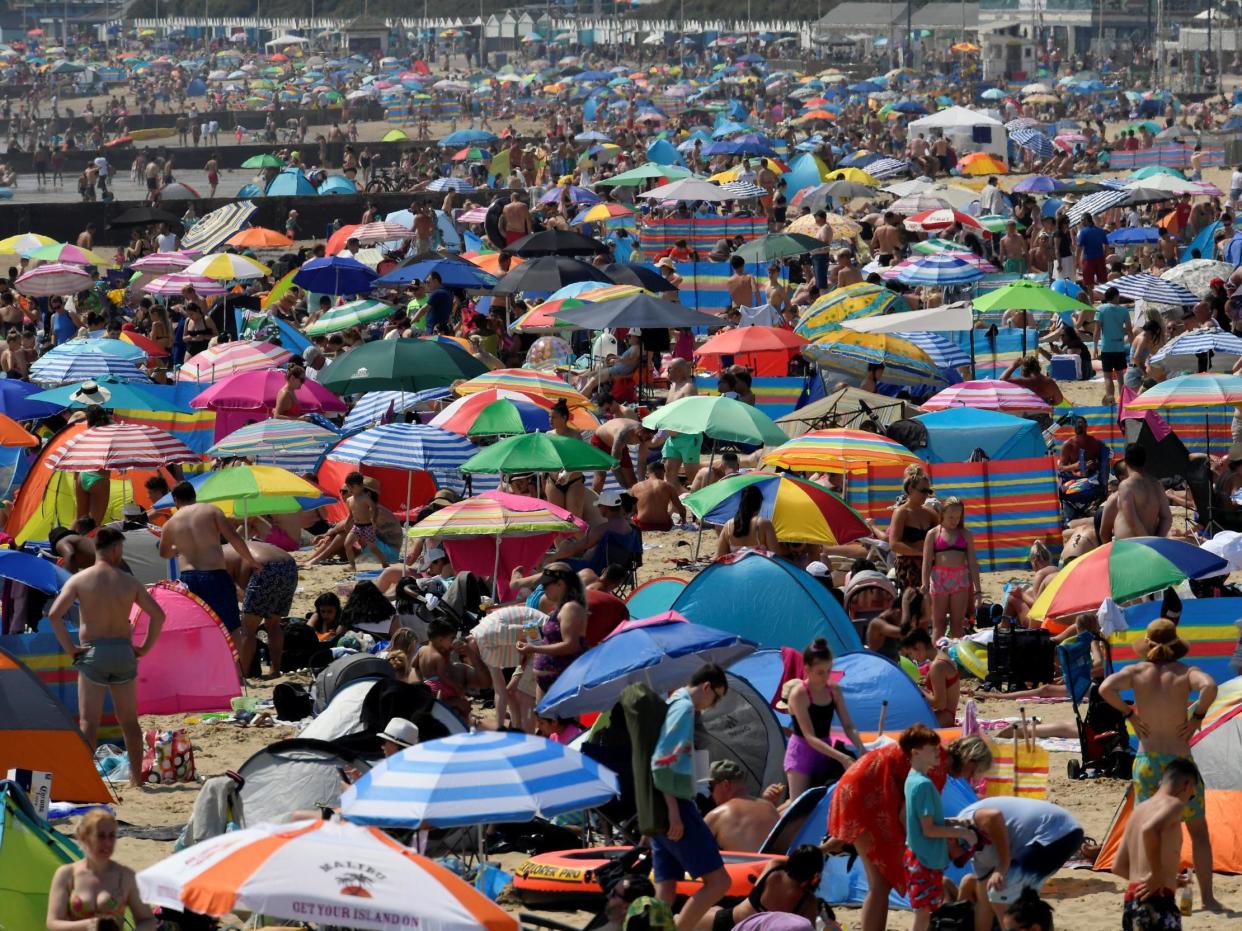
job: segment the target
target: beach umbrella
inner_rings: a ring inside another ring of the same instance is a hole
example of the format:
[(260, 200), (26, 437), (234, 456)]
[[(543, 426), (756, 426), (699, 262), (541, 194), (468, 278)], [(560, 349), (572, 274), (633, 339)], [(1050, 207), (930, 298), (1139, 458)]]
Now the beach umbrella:
[[(165, 394), (159, 393), (146, 384), (126, 382), (110, 375), (101, 378), (75, 383), (65, 384), (58, 387), (40, 391), (34, 386), (29, 386), (32, 392), (28, 396), (31, 402), (54, 407), (58, 410), (71, 409), (83, 409), (90, 406), (99, 406), (108, 410), (132, 410), (153, 411), (161, 413), (192, 412), (192, 408), (171, 403)], [(5, 386), (5, 380), (0, 380), (0, 387)], [(14, 419), (29, 419), (18, 417)]]
[(335, 432), (306, 421), (273, 418), (241, 427), (218, 441), (207, 451), (210, 456), (217, 459), (236, 458), (253, 459), (256, 464), (276, 466), (298, 474), (305, 474), (313, 472), (324, 452), (340, 438)]
[(896, 277), (905, 284), (917, 286), (947, 287), (962, 286), (981, 279), (984, 273), (977, 264), (967, 261), (957, 254), (945, 252), (922, 257), (899, 270)]
[(204, 253), (209, 253), (219, 248), (233, 235), (243, 228), (257, 209), (256, 205), (248, 200), (233, 202), (210, 212), (202, 217), (186, 232), (181, 241), (182, 250), (192, 250)]
[(435, 179), (427, 185), (427, 190), (438, 192), (446, 192), (451, 191), (466, 194), (473, 193), (475, 186), (469, 181), (463, 178), (445, 177)]
[(380, 301), (368, 299), (359, 299), (332, 308), (313, 323), (309, 324), (304, 331), (307, 336), (313, 337), (342, 331), (356, 326), (360, 327), (387, 318), (396, 311), (397, 307)]
[(1112, 541), (1072, 560), (1049, 581), (1031, 608), (1030, 617), (1039, 620), (1095, 611), (1106, 597), (1121, 604), (1190, 580), (1228, 574), (1228, 565), (1225, 560), (1207, 550), (1184, 541), (1160, 537), (1137, 537)]
[(43, 262), (85, 266), (94, 266), (100, 268), (117, 268), (116, 262), (98, 254), (92, 250), (69, 244), (52, 243), (38, 248), (30, 252), (26, 257)]
[(801, 255), (823, 248), (825, 244), (811, 236), (795, 233), (774, 233), (749, 241), (737, 249), (733, 254), (741, 257), (748, 263), (760, 263), (790, 256)]
[(531, 433), (506, 438), (480, 450), (460, 467), (463, 472), (513, 474), (532, 472), (584, 471), (609, 471), (617, 465), (617, 459), (580, 439), (549, 433)]
[(597, 204), (600, 200), (599, 196), (589, 189), (570, 184), (561, 184), (546, 191), (539, 199), (538, 203), (545, 204), (557, 203), (563, 200), (567, 200), (573, 205), (588, 204)]
[(213, 382), (221, 378), (241, 372), (274, 369), (287, 363), (293, 357), (292, 353), (280, 346), (267, 342), (255, 342), (246, 339), (218, 344), (194, 355), (183, 364), (179, 371), (182, 377), (192, 381)]
[(536, 498), (497, 491), (488, 491), (448, 506), (423, 518), (408, 531), (410, 538), (430, 537), (443, 538), (491, 537), (496, 538), (553, 534), (574, 534), (585, 529), (585, 524), (568, 511)]
[(860, 378), (865, 377), (869, 366), (883, 365), (885, 369), (882, 380), (887, 384), (921, 385), (931, 383), (943, 383), (945, 379), (939, 369), (926, 353), (902, 336), (885, 333), (863, 333), (846, 329), (840, 329), (823, 335), (803, 349), (803, 355), (826, 369)]
[(571, 226), (579, 226), (594, 223), (606, 223), (611, 220), (630, 217), (634, 215), (633, 210), (621, 204), (606, 202), (601, 202), (588, 207), (577, 214), (571, 221)]
[[(561, 311), (581, 308), (600, 301), (642, 293), (642, 288), (630, 285), (605, 285), (599, 282), (580, 282), (565, 287), (514, 320), (509, 326), (510, 332), (537, 332), (541, 331), (585, 329), (582, 325), (554, 316)], [(557, 294), (567, 294), (577, 289), (574, 296), (557, 297)]]
[(940, 208), (917, 213), (907, 218), (903, 223), (908, 230), (919, 232), (929, 232), (943, 230), (956, 225), (964, 228), (980, 230), (984, 228), (975, 217), (957, 210)]
[(649, 162), (597, 182), (594, 186), (601, 187), (640, 186), (644, 181), (656, 178), (663, 178), (672, 181), (692, 177), (693, 173), (686, 169), (676, 165), (663, 165)]
[(924, 351), (937, 367), (945, 371), (972, 364), (970, 355), (958, 344), (938, 333), (922, 331), (909, 331), (901, 333), (902, 337)]
[(309, 260), (299, 268), (293, 278), (293, 283), (313, 293), (336, 295), (364, 293), (371, 290), (378, 275), (374, 270), (353, 258), (337, 255), (333, 255)]
[[(1057, 190), (1057, 180), (1049, 176), (1043, 175), (1031, 175), (1024, 178), (1012, 187), (1012, 191), (1026, 193), (1049, 193)], [(1041, 134), (1037, 134), (1042, 138), (1047, 139)]]
[[(1159, 231), (1154, 227), (1123, 227), (1108, 233), (1108, 243), (1115, 245), (1134, 245), (1157, 242), (1159, 238)], [(1105, 282), (1105, 286), (1114, 285), (1115, 281)]]
[(525, 257), (556, 256), (590, 256), (608, 252), (609, 248), (606, 244), (592, 237), (585, 236), (572, 230), (547, 229), (526, 236), (506, 247), (504, 251), (510, 254)]
[(343, 432), (348, 434), (381, 422), (386, 422), (400, 414), (422, 407), (436, 405), (453, 396), (451, 388), (445, 386), (418, 392), (388, 391), (377, 391), (367, 392), (358, 397), (349, 411), (342, 426)]
[(41, 444), (40, 439), (27, 431), (12, 418), (0, 413), (0, 447), (7, 448), (33, 447)]
[(535, 293), (552, 293), (568, 284), (585, 281), (593, 281), (609, 284), (613, 283), (603, 271), (595, 266), (568, 256), (546, 255), (523, 262), (519, 267), (511, 269), (494, 288), (495, 294), (507, 294), (520, 292)]
[(396, 223), (379, 221), (359, 225), (353, 232), (350, 237), (358, 240), (361, 245), (370, 245), (392, 241), (410, 239), (414, 237), (414, 233), (412, 229)]
[[(196, 409), (215, 409), (255, 410), (261, 408), (274, 409), (279, 390), (287, 383), (285, 373), (274, 369), (241, 372), (222, 378), (191, 399), (190, 406)], [(330, 391), (314, 381), (306, 380), (295, 392), (295, 401), (305, 413), (333, 413), (346, 411), (348, 406)]]
[[(511, 402), (520, 420), (528, 429), (515, 432), (525, 432), (548, 429), (548, 411), (554, 402), (542, 397), (529, 395), (520, 391), (501, 389), (490, 389), (456, 399), (433, 417), (429, 423), (461, 436), (474, 435), (510, 435), (508, 430), (502, 430), (489, 434), (485, 430), (501, 422), (500, 418), (510, 419), (510, 414), (502, 408), (496, 407), (500, 402)], [(600, 423), (586, 407), (570, 407), (569, 423), (580, 429), (594, 429)]]
[(521, 822), (594, 807), (612, 799), (619, 791), (616, 775), (572, 748), (535, 735), (508, 732), (476, 731), (423, 742), (380, 761), (342, 794), (341, 816), (352, 822), (390, 827), (455, 827), (500, 822)]
[(693, 177), (687, 177), (662, 185), (638, 195), (642, 199), (665, 201), (687, 202), (691, 201), (718, 202), (731, 199), (731, 196), (717, 185), (709, 181)]
[(170, 201), (179, 201), (200, 199), (203, 195), (184, 182), (175, 182), (164, 186), (159, 191), (159, 198), (161, 202)]
[(19, 293), (31, 297), (45, 297), (75, 294), (91, 285), (95, 278), (78, 266), (60, 263), (48, 263), (37, 267), (20, 275), (14, 282), (14, 287)]
[(762, 462), (766, 465), (798, 472), (828, 472), (835, 473), (864, 472), (873, 465), (879, 467), (922, 465), (922, 460), (904, 446), (879, 434), (859, 430), (835, 428), (811, 431), (791, 440), (764, 454)]
[(434, 258), (410, 263), (392, 270), (373, 282), (373, 288), (406, 286), (416, 279), (425, 282), (432, 272), (438, 273), (445, 288), (492, 289), (498, 284), (500, 279), (469, 261)]
[(234, 465), (214, 471), (196, 490), (197, 500), (204, 502), (233, 501), (242, 503), (233, 506), (241, 514), (258, 513), (247, 510), (246, 502), (259, 498), (282, 497), (321, 497), (323, 492), (317, 486), (286, 469), (269, 465)]
[(258, 155), (252, 156), (242, 162), (240, 167), (250, 169), (265, 169), (269, 168), (282, 169), (285, 167), (285, 162), (278, 157), (270, 153), (263, 153)]
[(962, 382), (945, 388), (924, 402), (922, 406), (925, 411), (936, 411), (959, 407), (967, 407), (1005, 412), (1028, 412), (1049, 411), (1050, 405), (1035, 393), (1024, 387), (1006, 381), (986, 379)]
[(599, 267), (614, 282), (619, 285), (631, 285), (656, 294), (677, 290), (677, 287), (668, 281), (654, 269), (645, 265), (630, 263), (610, 263)]
[(458, 473), (465, 462), (479, 451), (476, 447), (455, 433), (437, 426), (414, 423), (391, 423), (376, 426), (346, 438), (330, 451), (327, 458), (334, 461), (434, 473)]
[(161, 275), (141, 285), (141, 290), (147, 293), (168, 296), (180, 295), (186, 287), (191, 287), (201, 296), (216, 296), (227, 293), (229, 289), (227, 284), (207, 278), (203, 276), (182, 271)]
[(0, 578), (16, 581), (51, 595), (57, 594), (71, 576), (68, 572), (50, 560), (19, 550), (4, 548), (0, 550)]
[(178, 272), (189, 266), (199, 256), (181, 251), (156, 252), (136, 260), (129, 264), (128, 268), (146, 273), (155, 274)]
[(888, 206), (888, 210), (901, 215), (911, 216), (932, 211), (952, 208), (947, 200), (932, 193), (915, 193), (900, 197)]
[(543, 399), (551, 404), (563, 398), (571, 409), (575, 407), (591, 407), (590, 401), (563, 379), (552, 373), (518, 368), (514, 369), (496, 369), (474, 377), (465, 382), (453, 386), (453, 390), (459, 395), (463, 396), (494, 389), (508, 390)]
[(1228, 282), (1234, 270), (1232, 263), (1201, 259), (1193, 259), (1183, 262), (1169, 269), (1160, 276), (1166, 281), (1182, 286), (1200, 298), (1206, 297), (1210, 290), (1210, 282), (1218, 277)]
[(686, 306), (658, 298), (644, 291), (622, 297), (588, 303), (583, 306), (561, 311), (556, 314), (557, 319), (570, 322), (582, 328), (593, 330), (612, 329), (619, 327), (664, 329), (674, 327), (719, 327), (722, 320), (714, 315), (700, 312)]
[(883, 286), (866, 282), (861, 282), (830, 291), (813, 302), (801, 316), (794, 329), (795, 333), (812, 341), (833, 331), (844, 321), (910, 310), (903, 296)]
[(1129, 299), (1183, 306), (1197, 303), (1198, 297), (1183, 286), (1146, 272), (1140, 272), (1103, 283), (1102, 288), (1116, 287), (1121, 296)]
[(295, 243), (282, 233), (263, 227), (250, 227), (232, 235), (226, 242), (229, 245), (243, 249), (278, 249), (291, 248)]
[(55, 240), (49, 237), (34, 233), (22, 233), (0, 239), (0, 255), (15, 255), (26, 257), (32, 252), (44, 246), (57, 244)]
[(69, 405), (60, 403), (56, 400), (42, 397), (44, 393), (38, 384), (16, 379), (0, 379), (0, 413), (19, 421), (41, 419), (58, 413)]
[(1091, 305), (1031, 280), (1019, 280), (975, 298), (973, 302), (974, 311), (993, 311), (1015, 309), (1060, 313), (1091, 309)]
[(442, 147), (456, 148), (476, 144), (491, 144), (499, 141), (499, 137), (490, 131), (478, 129), (461, 129), (449, 134), (441, 139), (439, 143)]
[[(861, 232), (862, 228), (858, 222), (850, 218), (834, 213), (827, 213), (826, 222), (830, 229), (834, 240), (841, 239), (848, 239), (857, 235)], [(815, 216), (810, 214), (806, 214), (796, 219), (785, 228), (784, 233), (796, 233), (808, 235), (815, 235), (819, 228), (819, 223)]]
[(138, 365), (146, 361), (147, 353), (137, 345), (118, 339), (76, 337), (71, 340), (53, 347), (44, 356), (60, 357), (85, 353), (102, 352)]
[(702, 434), (721, 441), (754, 445), (775, 445), (785, 442), (786, 436), (766, 414), (754, 407), (728, 397), (703, 395), (683, 398), (660, 408), (643, 418), (642, 425), (653, 430), (665, 430), (681, 434)]
[(734, 356), (736, 364), (749, 364), (746, 360), (760, 353), (781, 352), (790, 357), (797, 354), (809, 342), (804, 338), (784, 328), (761, 326), (749, 326), (721, 331), (693, 352), (696, 357)]
[(709, 662), (725, 667), (757, 650), (757, 644), (733, 634), (688, 621), (679, 614), (670, 611), (650, 618), (625, 622), (596, 645), (579, 656), (562, 672), (538, 706), (540, 715), (569, 718), (612, 708), (628, 684), (643, 683), (661, 694), (685, 684), (693, 673)]
[(830, 489), (805, 479), (760, 472), (748, 472), (726, 478), (686, 497), (684, 504), (702, 520), (722, 525), (736, 514), (743, 490), (753, 485), (764, 495), (759, 514), (772, 520), (778, 540), (833, 545), (843, 544), (869, 536), (872, 532), (861, 516)]
[(963, 156), (959, 161), (960, 173), (965, 176), (979, 176), (1008, 173), (1008, 169), (1004, 162), (992, 154), (984, 152), (976, 152)]
[(1159, 365), (1167, 371), (1175, 371), (1183, 369), (1197, 369), (1201, 356), (1207, 356), (1211, 368), (1230, 372), (1235, 362), (1242, 357), (1242, 338), (1216, 328), (1200, 328), (1179, 335), (1171, 340), (1150, 358), (1150, 362)]
[(91, 346), (74, 352), (56, 352), (50, 351), (31, 365), (30, 374), (31, 381), (41, 385), (56, 385), (109, 377), (128, 382), (151, 382), (149, 376), (137, 367), (134, 362), (97, 347)]
[(448, 385), (453, 382), (486, 373), (488, 368), (458, 345), (418, 339), (374, 340), (353, 348), (337, 359), (321, 375), (319, 384), (341, 396), (376, 390), (395, 390), (416, 391)]
[(241, 910), (295, 921), (313, 915), (347, 916), (351, 927), (379, 931), (401, 926), (434, 928), (438, 931), (518, 931), (518, 921), (447, 869), (420, 856), (380, 831), (338, 820), (316, 820), (279, 824), (263, 824), (219, 835), (176, 853), (138, 873), (137, 882), (144, 901), (169, 909), (218, 916)]
[(72, 438), (44, 461), (46, 467), (57, 471), (80, 472), (103, 470), (153, 469), (170, 464), (200, 462), (202, 457), (170, 434), (149, 425), (130, 423), (119, 423), (90, 428)]
[(188, 275), (197, 275), (217, 281), (244, 280), (264, 277), (272, 272), (270, 268), (255, 260), (239, 254), (227, 253), (207, 254), (196, 260), (186, 268), (184, 273)]
[(1223, 406), (1242, 404), (1242, 376), (1212, 373), (1179, 376), (1156, 384), (1125, 404), (1127, 410), (1149, 410)]
[[(234, 500), (219, 500), (212, 503), (219, 507), (227, 518), (300, 513), (328, 505), (339, 503), (339, 499), (317, 491), (315, 495), (301, 496), (273, 495), (269, 496), (261, 495)], [(187, 475), (186, 480), (197, 490), (219, 470)], [(176, 505), (170, 492), (152, 504), (152, 508), (156, 510), (172, 508)]]

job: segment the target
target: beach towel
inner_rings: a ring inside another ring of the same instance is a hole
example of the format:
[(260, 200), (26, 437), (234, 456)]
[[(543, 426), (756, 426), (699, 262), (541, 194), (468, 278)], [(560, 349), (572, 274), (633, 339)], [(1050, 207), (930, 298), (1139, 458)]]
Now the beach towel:
[(673, 693), (667, 703), (666, 713), (651, 761), (654, 789), (681, 799), (693, 799), (695, 792), (694, 765), (694, 706), (688, 690), (683, 688)]
[(805, 679), (805, 671), (803, 659), (801, 652), (791, 647), (781, 647), (780, 653), (782, 664), (781, 676), (774, 695), (770, 696), (770, 705), (783, 711), (786, 710), (783, 696), (785, 683), (794, 679)]
[(190, 818), (177, 840), (174, 850), (180, 850), (225, 833), (233, 826), (240, 829), (244, 826), (244, 809), (237, 781), (226, 775), (211, 777), (204, 783), (196, 799)]
[(666, 702), (646, 684), (637, 683), (626, 687), (622, 692), (619, 704), (625, 716), (625, 723), (631, 745), (631, 762), (634, 781), (635, 805), (638, 818), (638, 831), (645, 836), (652, 836), (666, 832), (668, 828), (667, 805), (654, 785), (652, 761), (667, 710)]

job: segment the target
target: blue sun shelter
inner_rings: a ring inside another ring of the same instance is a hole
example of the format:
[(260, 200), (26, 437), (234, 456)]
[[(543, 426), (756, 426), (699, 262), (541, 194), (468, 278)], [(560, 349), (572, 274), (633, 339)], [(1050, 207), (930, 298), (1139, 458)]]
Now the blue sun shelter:
[(689, 583), (673, 603), (672, 609), (693, 622), (736, 634), (758, 643), (761, 648), (778, 649), (783, 646), (805, 647), (818, 637), (824, 637), (835, 655), (862, 651), (861, 641), (840, 604), (817, 579), (794, 565), (781, 559), (751, 552), (736, 559), (713, 563)]
[(914, 419), (923, 424), (927, 432), (927, 446), (917, 454), (929, 463), (954, 463), (967, 462), (976, 448), (982, 449), (992, 461), (1046, 456), (1048, 452), (1039, 424), (1034, 421), (999, 412), (969, 408), (954, 408), (918, 416)]

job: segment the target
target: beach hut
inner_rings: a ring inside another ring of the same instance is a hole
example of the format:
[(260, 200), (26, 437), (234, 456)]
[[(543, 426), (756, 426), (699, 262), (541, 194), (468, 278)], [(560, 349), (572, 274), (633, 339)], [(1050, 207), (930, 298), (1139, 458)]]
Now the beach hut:
[(690, 582), (673, 603), (672, 608), (690, 621), (750, 639), (771, 650), (792, 644), (800, 649), (819, 637), (824, 637), (836, 655), (862, 650), (861, 641), (840, 604), (817, 579), (788, 561), (754, 552), (747, 552), (735, 557), (714, 562)]

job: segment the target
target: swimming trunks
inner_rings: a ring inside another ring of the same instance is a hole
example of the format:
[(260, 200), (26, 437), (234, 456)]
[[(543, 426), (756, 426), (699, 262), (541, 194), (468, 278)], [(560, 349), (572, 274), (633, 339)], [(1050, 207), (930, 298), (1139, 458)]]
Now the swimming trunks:
[(912, 850), (905, 848), (904, 861), (907, 883), (907, 897), (912, 909), (934, 911), (942, 905), (944, 900), (943, 879), (943, 871), (926, 867), (920, 863)]
[(204, 601), (216, 614), (229, 632), (236, 630), (240, 625), (240, 619), (235, 584), (230, 574), (224, 568), (214, 570), (183, 570), (180, 574), (180, 581), (195, 595)]
[(932, 596), (950, 596), (963, 592), (969, 591), (971, 583), (968, 566), (937, 566), (932, 569), (929, 589)]
[(686, 463), (699, 464), (703, 438), (703, 434), (679, 434), (667, 437), (662, 448), (662, 455), (664, 460), (674, 460)]
[(657, 532), (669, 531), (673, 529), (673, 523), (671, 517), (667, 516), (662, 520), (652, 521), (645, 521), (641, 520), (636, 517), (631, 521), (635, 527), (641, 531), (643, 530)]
[(1159, 890), (1145, 899), (1138, 899), (1136, 885), (1132, 882), (1127, 889), (1124, 898), (1122, 925), (1123, 931), (1178, 931), (1182, 928), (1181, 915), (1173, 892), (1169, 890)]
[[(1168, 765), (1175, 760), (1188, 758), (1170, 754), (1145, 751), (1139, 751), (1135, 758), (1132, 774), (1135, 790), (1135, 804), (1141, 803), (1156, 794), (1164, 772)], [(1183, 809), (1182, 820), (1186, 822), (1205, 818), (1205, 793), (1202, 781), (1196, 784), (1195, 793)]]
[(96, 639), (82, 644), (85, 649), (74, 658), (73, 662), (81, 675), (98, 685), (105, 685), (121, 684), (132, 681), (137, 677), (138, 665), (132, 641), (126, 637)]
[(352, 531), (356, 540), (365, 547), (376, 542), (376, 532), (373, 524), (367, 524), (355, 523)]
[(282, 560), (267, 563), (257, 572), (252, 573), (245, 590), (241, 613), (268, 617), (283, 617), (289, 614), (298, 583), (298, 566), (293, 560)]

